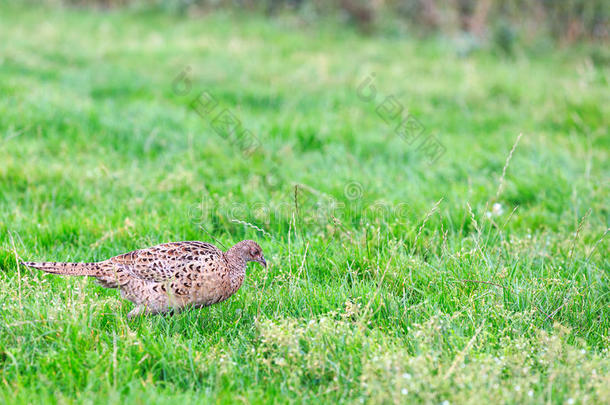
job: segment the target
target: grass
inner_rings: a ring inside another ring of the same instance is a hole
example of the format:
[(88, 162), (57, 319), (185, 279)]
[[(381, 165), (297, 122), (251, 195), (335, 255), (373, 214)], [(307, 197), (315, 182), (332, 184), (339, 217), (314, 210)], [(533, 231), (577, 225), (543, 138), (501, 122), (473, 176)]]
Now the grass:
[[(323, 25), (294, 28), (292, 20), (215, 13), (191, 20), (156, 13), (27, 8), (0, 2), (0, 38), (0, 77), (0, 403), (230, 403), (234, 402), (449, 403), (610, 403), (610, 289), (608, 251), (609, 193), (608, 66), (595, 57), (604, 49), (594, 45), (520, 52), (509, 59), (485, 48), (461, 58), (454, 42), (443, 38), (364, 37), (348, 29)], [(126, 320), (131, 304), (87, 279), (49, 276), (18, 266), (17, 257), (29, 260), (93, 261), (165, 241), (202, 240), (230, 245), (245, 238), (258, 240), (270, 264), (267, 270), (252, 264), (240, 292), (223, 304), (173, 315)], [(431, 165), (427, 153), (394, 133), (393, 103), (379, 104), (392, 94), (447, 151)], [(261, 143), (251, 150), (221, 131), (208, 114), (199, 115), (190, 105), (203, 92), (233, 114)], [(376, 95), (368, 100), (358, 88), (373, 73)]]

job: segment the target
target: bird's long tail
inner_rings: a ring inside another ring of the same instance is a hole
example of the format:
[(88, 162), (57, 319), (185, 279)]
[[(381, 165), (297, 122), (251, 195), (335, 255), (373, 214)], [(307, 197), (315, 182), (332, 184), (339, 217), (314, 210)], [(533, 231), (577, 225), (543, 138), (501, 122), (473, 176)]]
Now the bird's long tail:
[(23, 262), (24, 265), (33, 268), (39, 269), (48, 273), (75, 276), (97, 276), (99, 272), (99, 267), (97, 263), (77, 263), (55, 262)]

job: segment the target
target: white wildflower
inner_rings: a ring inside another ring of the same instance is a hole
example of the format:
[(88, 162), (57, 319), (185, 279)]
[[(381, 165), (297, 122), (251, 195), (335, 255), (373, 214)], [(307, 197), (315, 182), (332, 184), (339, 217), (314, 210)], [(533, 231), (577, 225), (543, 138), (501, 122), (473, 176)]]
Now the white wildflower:
[(498, 216), (503, 214), (504, 210), (501, 204), (499, 203), (494, 203), (492, 207), (492, 213), (494, 216)]
[(501, 204), (499, 203), (494, 203), (492, 207), (491, 211), (486, 212), (485, 214), (487, 218), (496, 217), (502, 215), (504, 212), (504, 210)]

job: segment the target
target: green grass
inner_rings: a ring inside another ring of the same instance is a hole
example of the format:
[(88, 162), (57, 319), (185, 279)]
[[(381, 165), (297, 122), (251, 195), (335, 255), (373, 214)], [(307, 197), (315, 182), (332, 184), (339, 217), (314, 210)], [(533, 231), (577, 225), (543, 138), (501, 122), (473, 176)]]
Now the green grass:
[[(236, 16), (218, 13), (187, 20), (155, 13), (99, 12), (82, 9), (30, 9), (0, 4), (0, 402), (173, 403), (291, 402), (442, 403), (606, 403), (610, 402), (610, 284), (608, 247), (610, 150), (608, 65), (592, 61), (604, 49), (592, 46), (524, 51), (506, 59), (487, 48), (461, 59), (452, 40), (359, 36), (355, 31), (323, 25), (294, 28), (291, 19)], [(269, 262), (268, 270), (251, 264), (244, 285), (229, 301), (209, 308), (127, 321), (131, 304), (88, 279), (48, 276), (17, 265), (16, 254), (25, 260), (92, 261), (162, 242), (214, 239), (228, 246), (246, 237), (259, 241)], [(429, 164), (424, 152), (402, 140), (375, 111), (380, 102), (393, 94), (447, 150), (437, 162)], [(214, 131), (207, 116), (201, 117), (188, 105), (205, 90), (259, 138), (260, 146), (247, 157), (235, 143)], [(374, 72), (377, 99), (367, 102), (358, 96), (359, 85)], [(187, 94), (177, 94), (175, 78), (189, 65), (191, 86)], [(502, 179), (503, 169), (518, 134), (522, 134)]]

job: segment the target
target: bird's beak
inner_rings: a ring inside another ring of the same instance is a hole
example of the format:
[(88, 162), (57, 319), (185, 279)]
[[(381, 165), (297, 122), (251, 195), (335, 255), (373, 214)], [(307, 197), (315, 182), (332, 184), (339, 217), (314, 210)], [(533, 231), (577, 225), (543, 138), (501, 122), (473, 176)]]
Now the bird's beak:
[(259, 261), (259, 263), (260, 263), (265, 267), (267, 267), (267, 264), (265, 259), (262, 255)]

